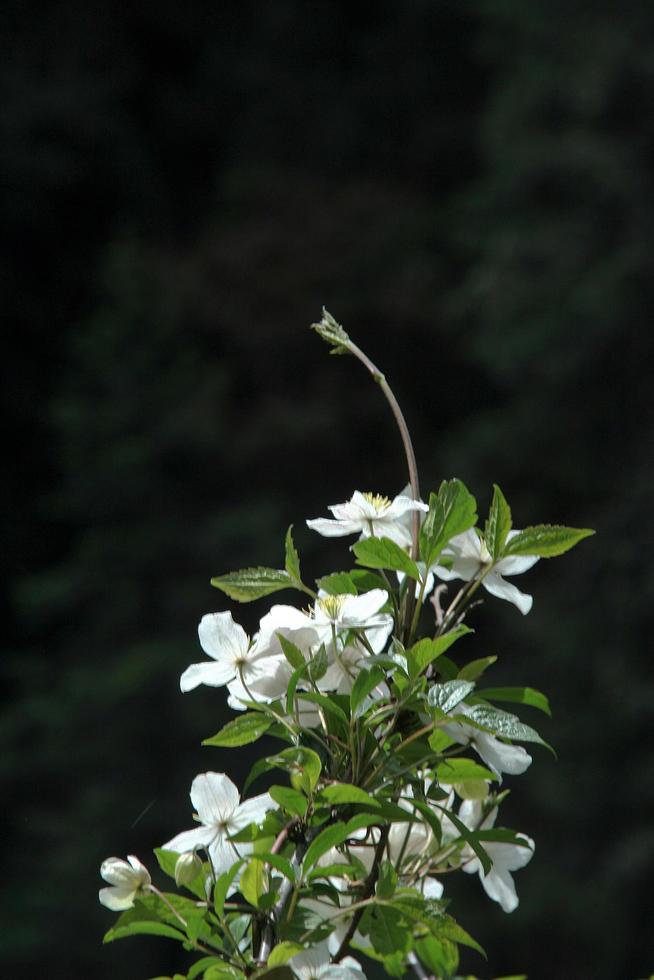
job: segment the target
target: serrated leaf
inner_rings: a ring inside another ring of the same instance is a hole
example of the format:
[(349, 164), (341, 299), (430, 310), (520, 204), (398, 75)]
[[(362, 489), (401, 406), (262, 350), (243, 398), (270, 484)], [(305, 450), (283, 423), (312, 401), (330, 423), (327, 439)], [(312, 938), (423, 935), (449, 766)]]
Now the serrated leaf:
[(276, 636), (279, 641), (285, 657), (294, 670), (298, 670), (303, 669), (306, 665), (306, 661), (300, 649), (291, 641), (280, 632), (276, 632)]
[(308, 800), (301, 792), (290, 787), (285, 787), (277, 785), (272, 785), (268, 791), (273, 800), (289, 813), (296, 816), (304, 817), (308, 804)]
[(475, 950), (481, 954), (484, 958), (487, 958), (486, 953), (482, 946), (464, 929), (449, 915), (444, 915), (439, 922), (438, 930), (439, 936), (455, 943), (466, 946)]
[(401, 571), (416, 581), (420, 581), (420, 573), (416, 564), (400, 546), (387, 537), (371, 537), (356, 542), (352, 548), (359, 564), (369, 568), (375, 568), (387, 570)]
[(346, 572), (335, 572), (317, 580), (316, 585), (323, 591), (330, 595), (357, 594), (357, 588), (351, 575)]
[(203, 745), (223, 747), (239, 747), (256, 741), (270, 728), (274, 720), (260, 713), (253, 712), (244, 714), (227, 724), (215, 735), (203, 741)]
[(495, 700), (503, 702), (526, 704), (542, 711), (546, 714), (551, 717), (551, 711), (548, 699), (543, 693), (535, 689), (528, 687), (503, 687), (499, 688), (489, 688), (477, 691), (478, 696), (491, 701)]
[(353, 684), (350, 694), (350, 709), (352, 717), (358, 717), (361, 709), (366, 698), (370, 693), (384, 678), (384, 672), (378, 667), (374, 667), (370, 670), (364, 669), (360, 670)]
[(429, 511), (422, 527), (420, 538), (420, 553), (422, 559), (428, 567), (434, 563), (445, 546), (451, 538), (473, 527), (477, 519), (476, 501), (460, 479), (441, 482), (438, 494), (430, 494)]
[(497, 656), (490, 656), (473, 660), (460, 669), (457, 677), (464, 680), (475, 681), (484, 673), (486, 669), (497, 661)]
[(544, 745), (552, 751), (551, 747), (542, 738), (536, 730), (522, 722), (517, 716), (488, 705), (480, 704), (469, 705), (470, 710), (458, 719), (468, 724), (472, 723), (493, 734), (515, 740), (533, 742)]
[(287, 531), (285, 539), (285, 569), (288, 575), (300, 585), (302, 584), (301, 576), (299, 555), (295, 547), (292, 535), (293, 525), (290, 525)]
[(288, 941), (284, 941), (276, 945), (271, 952), (268, 958), (268, 966), (272, 967), (282, 965), (286, 963), (293, 957), (304, 951), (305, 947), (298, 943)]
[(494, 492), (488, 517), (486, 521), (484, 535), (486, 546), (493, 560), (497, 560), (502, 555), (507, 537), (512, 525), (511, 510), (499, 486), (494, 483)]
[(325, 644), (323, 643), (311, 658), (308, 663), (307, 673), (309, 678), (313, 683), (317, 683), (326, 673), (329, 665), (329, 662)]
[(455, 708), (465, 697), (471, 693), (475, 686), (474, 682), (470, 681), (457, 679), (433, 685), (429, 688), (427, 699), (429, 706), (447, 714)]
[(503, 556), (534, 555), (546, 558), (555, 557), (568, 551), (583, 539), (596, 534), (593, 529), (582, 529), (556, 525), (546, 525), (528, 526), (518, 533), (507, 542)]
[(438, 658), (461, 637), (473, 631), (462, 623), (452, 630), (436, 638), (424, 638), (420, 640), (406, 652), (407, 661), (410, 666), (412, 676), (415, 676), (421, 672), (431, 663)]
[(411, 929), (403, 922), (401, 912), (391, 906), (378, 904), (372, 907), (368, 916), (367, 926), (370, 940), (375, 950), (384, 956), (394, 954), (398, 952), (407, 952), (411, 944)]
[(296, 584), (286, 571), (263, 567), (252, 567), (218, 576), (211, 579), (211, 585), (226, 593), (229, 597), (241, 602), (249, 602), (287, 588), (296, 588)]

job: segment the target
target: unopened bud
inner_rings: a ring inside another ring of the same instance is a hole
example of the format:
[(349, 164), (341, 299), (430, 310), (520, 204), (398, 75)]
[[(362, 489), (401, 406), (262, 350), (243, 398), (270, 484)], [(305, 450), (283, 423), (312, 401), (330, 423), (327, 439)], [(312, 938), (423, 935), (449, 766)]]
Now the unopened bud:
[(174, 875), (177, 886), (187, 886), (192, 883), (202, 869), (202, 862), (198, 855), (192, 851), (181, 853), (176, 862)]

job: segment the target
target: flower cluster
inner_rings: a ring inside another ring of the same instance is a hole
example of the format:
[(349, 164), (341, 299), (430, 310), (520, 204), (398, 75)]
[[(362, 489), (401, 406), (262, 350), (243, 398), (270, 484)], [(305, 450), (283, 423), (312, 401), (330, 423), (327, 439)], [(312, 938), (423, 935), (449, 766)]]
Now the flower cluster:
[[(244, 798), (226, 773), (210, 771), (195, 776), (190, 792), (196, 826), (176, 834), (155, 852), (161, 868), (185, 894), (160, 892), (137, 857), (106, 859), (100, 871), (109, 886), (98, 893), (101, 903), (122, 914), (107, 940), (142, 932), (174, 937), (200, 957), (187, 975), (212, 980), (239, 980), (271, 974), (277, 980), (365, 980), (363, 966), (351, 953), (382, 962), (389, 975), (456, 977), (460, 946), (481, 948), (448, 912), (443, 880), (454, 871), (477, 874), (488, 897), (509, 913), (519, 905), (512, 874), (526, 865), (535, 853), (531, 837), (497, 825), (504, 776), (524, 774), (533, 759), (521, 743), (547, 745), (535, 729), (499, 704), (521, 704), (550, 714), (546, 696), (532, 688), (484, 687), (484, 675), (496, 657), (476, 656), (461, 665), (458, 652), (474, 645), (467, 621), (482, 588), (528, 614), (533, 600), (505, 579), (526, 572), (540, 559), (562, 554), (592, 531), (548, 525), (513, 530), (510, 507), (497, 486), (483, 528), (477, 525), (477, 502), (460, 480), (445, 481), (426, 503), (419, 499), (413, 450), (406, 449), (413, 484), (394, 498), (356, 491), (347, 502), (329, 507), (332, 517), (307, 520), (308, 528), (328, 537), (353, 536), (354, 567), (318, 578), (315, 589), (304, 582), (290, 527), (286, 537), (284, 569), (250, 568), (213, 578), (211, 583), (235, 601), (250, 602), (289, 588), (301, 593), (302, 604), (272, 604), (251, 637), (227, 610), (204, 615), (197, 631), (206, 658), (185, 668), (179, 684), (185, 694), (200, 686), (224, 687), (233, 718), (205, 744), (225, 749), (244, 746), (265, 736), (283, 745), (259, 758), (244, 781), (244, 794), (257, 778), (282, 776), (262, 793)], [(356, 352), (342, 328), (327, 313), (316, 329), (332, 344)]]

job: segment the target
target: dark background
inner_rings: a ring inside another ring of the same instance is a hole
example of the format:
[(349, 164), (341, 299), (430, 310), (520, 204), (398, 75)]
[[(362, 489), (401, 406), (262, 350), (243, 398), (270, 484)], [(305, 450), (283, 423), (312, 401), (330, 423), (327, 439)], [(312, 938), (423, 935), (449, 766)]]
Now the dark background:
[[(489, 950), (488, 967), (472, 954), (464, 967), (485, 976), (524, 971), (534, 980), (631, 980), (654, 970), (651, 923), (654, 850), (650, 607), (654, 586), (651, 521), (654, 192), (654, 6), (645, 3), (418, 0), (365, 4), (270, 0), (260, 3), (5, 3), (1, 12), (2, 302), (6, 327), (1, 368), (4, 443), (1, 757), (6, 846), (2, 859), (2, 976), (140, 980), (187, 963), (166, 940), (142, 938), (101, 948), (101, 936), (115, 918), (98, 904), (99, 864), (108, 854), (136, 853), (152, 867), (151, 849), (191, 823), (188, 787), (197, 771), (226, 769), (240, 782), (253, 755), (198, 747), (225, 718), (223, 693), (203, 688), (182, 698), (177, 677), (200, 656), (195, 631), (200, 615), (229, 605), (208, 584), (209, 576), (252, 563), (278, 564), (289, 522), (310, 575), (345, 566), (348, 543), (322, 540), (302, 524), (360, 488), (395, 494), (406, 482), (400, 443), (380, 393), (353, 359), (332, 357), (308, 327), (324, 303), (386, 372), (412, 427), (425, 492), (455, 474), (470, 484), (484, 513), (496, 480), (513, 506), (516, 526), (545, 521), (597, 527), (598, 534), (567, 557), (540, 564), (518, 584), (536, 596), (527, 619), (503, 602), (478, 610), (475, 656), (500, 653), (495, 680), (539, 686), (551, 694), (555, 720), (531, 718), (557, 746), (559, 762), (541, 751), (504, 806), (504, 821), (538, 840), (534, 861), (516, 877), (521, 907), (510, 917), (486, 899), (476, 878), (447, 882), (455, 914)], [(264, 601), (237, 614), (251, 630), (269, 606)]]

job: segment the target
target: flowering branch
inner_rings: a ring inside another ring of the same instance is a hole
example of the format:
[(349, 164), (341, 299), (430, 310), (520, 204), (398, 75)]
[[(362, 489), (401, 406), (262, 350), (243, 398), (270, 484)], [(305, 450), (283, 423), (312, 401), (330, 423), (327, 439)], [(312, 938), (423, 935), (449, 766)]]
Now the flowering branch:
[[(507, 502), (497, 486), (483, 530), (477, 527), (477, 503), (460, 480), (444, 481), (426, 504), (420, 500), (417, 465), (406, 421), (384, 375), (326, 311), (315, 329), (337, 352), (354, 354), (381, 387), (400, 430), (408, 463), (411, 497), (355, 492), (348, 502), (329, 506), (333, 517), (307, 520), (310, 529), (328, 537), (356, 535), (354, 568), (318, 578), (315, 589), (305, 584), (290, 528), (285, 536), (284, 568), (249, 568), (212, 578), (212, 584), (234, 600), (247, 603), (290, 588), (313, 600), (309, 610), (275, 603), (250, 638), (227, 610), (204, 615), (197, 632), (206, 659), (186, 667), (179, 682), (185, 694), (200, 685), (226, 689), (235, 717), (203, 744), (226, 749), (252, 744), (265, 735), (278, 743), (251, 768), (243, 790), (263, 774), (283, 774), (264, 793), (244, 798), (226, 773), (209, 771), (194, 777), (190, 791), (195, 823), (155, 851), (160, 868), (184, 893), (161, 892), (138, 857), (108, 858), (102, 865), (101, 903), (120, 915), (105, 941), (141, 933), (167, 936), (206, 956), (193, 965), (188, 977), (220, 976), (225, 980), (312, 980), (366, 980), (361, 964), (349, 954), (350, 946), (384, 964), (392, 977), (410, 968), (419, 980), (440, 980), (459, 971), (459, 945), (482, 949), (451, 916), (443, 895), (445, 876), (457, 872), (477, 874), (487, 895), (509, 913), (519, 904), (512, 874), (529, 863), (535, 845), (527, 835), (494, 825), (505, 792), (498, 791), (502, 777), (523, 774), (533, 760), (521, 743), (546, 744), (536, 730), (496, 703), (520, 704), (550, 714), (546, 696), (532, 688), (477, 686), (496, 657), (476, 657), (461, 666), (455, 661), (470, 630), (464, 621), (479, 603), (470, 601), (480, 589), (529, 613), (533, 599), (505, 579), (527, 571), (537, 560), (563, 554), (592, 531), (544, 524), (515, 531)], [(436, 580), (463, 580), (463, 586), (444, 612)], [(436, 621), (423, 637), (418, 634), (425, 601), (433, 603)]]

